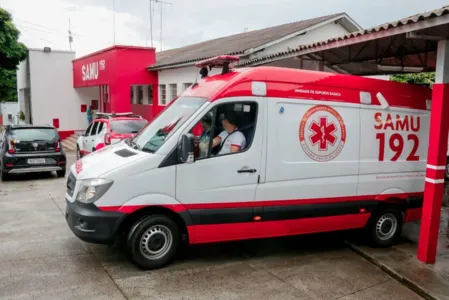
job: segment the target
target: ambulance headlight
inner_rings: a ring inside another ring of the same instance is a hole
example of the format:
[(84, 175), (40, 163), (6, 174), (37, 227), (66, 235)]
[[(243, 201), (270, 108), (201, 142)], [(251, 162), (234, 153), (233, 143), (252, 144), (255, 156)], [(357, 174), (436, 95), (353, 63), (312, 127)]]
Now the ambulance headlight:
[(76, 200), (83, 203), (90, 203), (94, 202), (103, 196), (112, 185), (114, 181), (106, 179), (99, 178), (97, 179), (92, 179), (82, 180), (79, 190), (77, 194)]

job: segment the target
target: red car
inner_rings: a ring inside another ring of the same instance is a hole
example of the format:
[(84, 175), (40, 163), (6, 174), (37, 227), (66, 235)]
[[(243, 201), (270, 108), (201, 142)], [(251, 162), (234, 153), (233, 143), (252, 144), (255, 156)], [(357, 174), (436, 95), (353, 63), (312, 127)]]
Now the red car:
[(124, 139), (131, 137), (137, 133), (146, 125), (148, 121), (139, 116), (132, 113), (118, 113), (114, 114), (108, 113), (97, 113), (97, 118), (91, 123), (83, 134), (77, 139), (77, 159), (78, 159), (90, 153), (109, 145), (117, 143)]

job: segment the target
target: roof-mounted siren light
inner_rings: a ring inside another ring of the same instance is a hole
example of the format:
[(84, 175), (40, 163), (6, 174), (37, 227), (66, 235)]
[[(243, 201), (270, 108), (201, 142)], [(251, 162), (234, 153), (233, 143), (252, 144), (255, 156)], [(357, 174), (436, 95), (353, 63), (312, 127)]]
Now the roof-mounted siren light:
[(232, 68), (231, 64), (239, 61), (240, 58), (238, 56), (226, 55), (222, 55), (215, 57), (201, 61), (195, 64), (197, 68), (200, 68), (200, 72), (201, 78), (207, 77), (208, 73), (208, 71), (212, 69), (213, 68), (222, 68), (222, 75), (229, 73)]

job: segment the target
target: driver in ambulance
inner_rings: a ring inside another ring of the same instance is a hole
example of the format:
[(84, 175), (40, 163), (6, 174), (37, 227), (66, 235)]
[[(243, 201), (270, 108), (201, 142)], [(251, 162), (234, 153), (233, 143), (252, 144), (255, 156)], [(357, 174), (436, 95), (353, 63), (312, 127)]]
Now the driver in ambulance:
[(243, 133), (238, 130), (236, 118), (235, 114), (228, 112), (222, 121), (222, 125), (224, 129), (218, 136), (213, 139), (212, 148), (214, 148), (220, 145), (220, 149), (217, 155), (221, 155), (225, 154), (238, 152), (245, 147), (246, 143), (246, 139)]

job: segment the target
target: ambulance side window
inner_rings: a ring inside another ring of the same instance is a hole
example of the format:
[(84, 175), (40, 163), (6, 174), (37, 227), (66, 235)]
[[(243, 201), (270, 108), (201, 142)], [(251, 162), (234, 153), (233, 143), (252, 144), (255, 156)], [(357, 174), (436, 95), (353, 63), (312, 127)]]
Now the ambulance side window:
[(248, 101), (243, 102), (233, 102), (218, 105), (206, 114), (203, 117), (192, 129), (190, 132), (196, 136), (195, 151), (196, 160), (231, 154), (235, 154), (246, 151), (251, 145), (255, 131), (257, 116), (257, 103)]
[(212, 126), (215, 118), (216, 112), (216, 108), (213, 108), (212, 110), (205, 114), (202, 118), (189, 132), (195, 136), (195, 158), (196, 160), (208, 158), (210, 156), (211, 140), (212, 135), (217, 129)]

